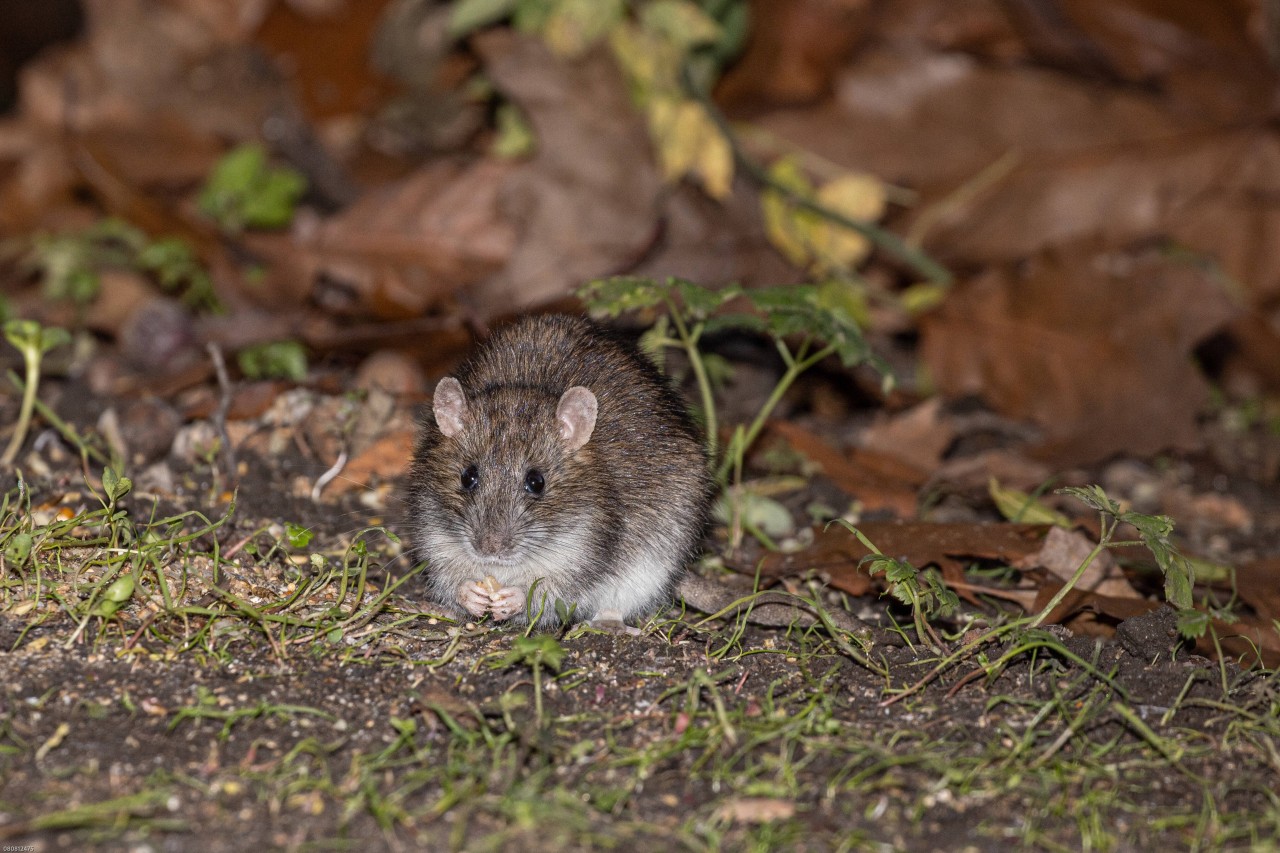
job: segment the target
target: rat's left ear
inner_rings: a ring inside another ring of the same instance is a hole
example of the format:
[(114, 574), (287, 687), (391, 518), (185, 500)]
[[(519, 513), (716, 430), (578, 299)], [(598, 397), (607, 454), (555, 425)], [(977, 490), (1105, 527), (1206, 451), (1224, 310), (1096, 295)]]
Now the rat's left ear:
[(594, 429), (598, 411), (598, 404), (595, 395), (588, 389), (582, 386), (575, 386), (568, 389), (559, 400), (556, 413), (560, 428), (560, 434), (569, 451), (574, 451), (587, 443)]

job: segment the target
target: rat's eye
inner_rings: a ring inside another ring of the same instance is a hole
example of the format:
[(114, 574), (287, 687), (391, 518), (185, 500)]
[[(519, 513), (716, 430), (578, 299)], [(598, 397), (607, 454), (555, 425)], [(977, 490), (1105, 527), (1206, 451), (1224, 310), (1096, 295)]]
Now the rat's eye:
[(463, 490), (468, 492), (472, 491), (477, 487), (480, 478), (478, 468), (473, 464), (466, 467), (462, 472), (460, 478), (460, 482)]
[(524, 481), (524, 487), (527, 492), (535, 497), (541, 496), (545, 489), (545, 481), (543, 476), (537, 469), (530, 469), (526, 474)]

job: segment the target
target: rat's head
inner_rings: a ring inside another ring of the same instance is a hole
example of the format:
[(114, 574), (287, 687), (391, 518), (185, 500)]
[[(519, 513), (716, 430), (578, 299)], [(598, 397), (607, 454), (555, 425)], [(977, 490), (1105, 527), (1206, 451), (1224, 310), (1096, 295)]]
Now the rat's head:
[(468, 395), (456, 379), (446, 376), (435, 389), (433, 408), (439, 438), (429, 450), (422, 471), (432, 482), (423, 484), (434, 498), (433, 518), (424, 520), (437, 556), (467, 570), (492, 569), (497, 576), (535, 572), (541, 576), (581, 540), (584, 476), (593, 452), (589, 444), (595, 426), (598, 407), (595, 395), (583, 386), (570, 387), (558, 399), (536, 389), (501, 387)]

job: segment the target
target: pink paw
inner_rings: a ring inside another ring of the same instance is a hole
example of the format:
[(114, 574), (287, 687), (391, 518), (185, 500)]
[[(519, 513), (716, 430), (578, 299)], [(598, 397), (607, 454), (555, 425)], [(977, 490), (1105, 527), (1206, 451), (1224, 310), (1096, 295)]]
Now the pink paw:
[(505, 587), (490, 594), (490, 610), (495, 621), (503, 621), (524, 611), (526, 604), (526, 597), (522, 589), (515, 587)]
[(461, 584), (458, 589), (457, 596), (458, 603), (469, 613), (477, 619), (482, 618), (490, 608), (490, 592), (481, 581), (468, 581)]

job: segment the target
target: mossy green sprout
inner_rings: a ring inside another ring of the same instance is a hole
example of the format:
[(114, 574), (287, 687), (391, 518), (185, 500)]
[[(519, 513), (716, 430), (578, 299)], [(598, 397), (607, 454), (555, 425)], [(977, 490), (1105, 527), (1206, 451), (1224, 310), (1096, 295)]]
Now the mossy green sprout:
[(248, 228), (283, 228), (292, 220), (298, 202), (308, 187), (305, 177), (293, 168), (271, 166), (266, 150), (257, 145), (243, 145), (227, 153), (214, 167), (199, 197), (199, 208), (227, 233), (238, 233)]
[(45, 328), (36, 321), (27, 319), (14, 319), (6, 322), (3, 328), (6, 339), (22, 353), (25, 369), (25, 382), (19, 380), (10, 372), (10, 378), (14, 385), (22, 389), (23, 394), (18, 418), (8, 445), (0, 459), (0, 465), (12, 465), (28, 434), (39, 387), (43, 357), (52, 349), (70, 341), (70, 335), (66, 330), (58, 327)]

